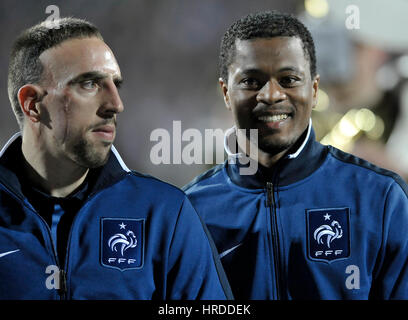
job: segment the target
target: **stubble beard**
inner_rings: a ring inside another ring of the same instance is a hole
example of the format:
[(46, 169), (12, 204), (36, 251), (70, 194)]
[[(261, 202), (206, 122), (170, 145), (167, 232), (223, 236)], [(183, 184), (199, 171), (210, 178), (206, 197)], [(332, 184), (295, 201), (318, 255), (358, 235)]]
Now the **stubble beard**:
[(291, 140), (285, 141), (271, 141), (266, 138), (267, 139), (261, 139), (258, 144), (258, 148), (264, 152), (269, 154), (271, 155), (275, 155), (281, 153), (281, 152), (289, 149), (296, 143), (297, 139), (297, 138)]
[(109, 157), (109, 152), (111, 143), (103, 142), (104, 147), (97, 148), (94, 143), (92, 143), (87, 140), (83, 138), (77, 142), (73, 147), (74, 161), (83, 167), (92, 169), (93, 168), (97, 168), (103, 166), (108, 161)]
[(296, 149), (300, 146), (303, 141), (305, 137), (307, 132), (308, 126), (298, 135), (295, 135), (287, 139), (280, 140), (274, 139), (268, 139), (267, 136), (260, 140), (258, 144), (259, 149), (263, 151), (272, 155), (275, 155), (285, 151)]

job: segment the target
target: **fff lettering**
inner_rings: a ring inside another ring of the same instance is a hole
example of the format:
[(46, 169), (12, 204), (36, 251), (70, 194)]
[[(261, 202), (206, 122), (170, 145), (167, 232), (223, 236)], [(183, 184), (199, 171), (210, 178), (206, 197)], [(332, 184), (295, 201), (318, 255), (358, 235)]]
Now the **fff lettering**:
[(136, 259), (132, 259), (118, 258), (108, 258), (108, 263), (110, 263), (111, 264), (116, 262), (118, 264), (125, 263), (130, 264), (134, 264), (136, 261)]
[(324, 254), (326, 256), (328, 256), (334, 254), (335, 256), (339, 255), (344, 251), (342, 250), (328, 250), (324, 251), (315, 251), (315, 256), (317, 257)]

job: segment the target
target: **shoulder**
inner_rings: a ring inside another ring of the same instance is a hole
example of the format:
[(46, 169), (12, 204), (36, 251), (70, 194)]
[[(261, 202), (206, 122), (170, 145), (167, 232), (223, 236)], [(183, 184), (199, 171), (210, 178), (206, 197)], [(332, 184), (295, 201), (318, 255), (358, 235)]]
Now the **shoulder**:
[(220, 174), (225, 167), (225, 161), (224, 163), (217, 165), (201, 174), (195, 178), (189, 183), (183, 187), (182, 186), (182, 190), (186, 192), (187, 194), (193, 190), (197, 187), (205, 185), (210, 185), (214, 183), (214, 181)]
[(346, 166), (350, 173), (354, 175), (357, 175), (363, 179), (367, 179), (366, 182), (369, 183), (373, 181), (389, 185), (392, 184), (396, 184), (408, 197), (408, 186), (406, 182), (396, 173), (386, 169), (377, 166), (365, 160), (346, 152), (340, 150), (332, 146), (328, 146), (329, 152), (330, 155), (345, 166)]
[(148, 198), (160, 198), (162, 199), (167, 198), (183, 200), (186, 196), (182, 190), (175, 186), (167, 182), (161, 180), (153, 176), (145, 174), (140, 173), (133, 170), (128, 173), (126, 180), (125, 178), (126, 189), (127, 187), (131, 193), (136, 190), (141, 192)]

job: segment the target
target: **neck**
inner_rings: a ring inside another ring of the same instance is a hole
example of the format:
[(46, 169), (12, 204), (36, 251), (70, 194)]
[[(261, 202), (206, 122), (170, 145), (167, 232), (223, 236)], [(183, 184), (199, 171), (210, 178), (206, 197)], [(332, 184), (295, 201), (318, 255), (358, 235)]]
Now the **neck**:
[(285, 155), (288, 150), (283, 150), (278, 153), (274, 154), (266, 152), (258, 148), (258, 146), (248, 139), (241, 131), (242, 130), (237, 130), (238, 140), (237, 138), (238, 146), (241, 150), (245, 150), (245, 153), (253, 160), (257, 162), (263, 166), (267, 168), (271, 168)]
[(271, 154), (258, 149), (258, 162), (263, 166), (267, 168), (271, 168), (286, 154), (287, 150), (285, 150), (279, 153), (275, 154)]
[(266, 152), (258, 148), (258, 146), (251, 141), (244, 134), (244, 137), (240, 130), (237, 131), (238, 139), (237, 138), (238, 145), (241, 150), (246, 150), (246, 153), (251, 159), (256, 161), (264, 167), (269, 168), (273, 168), (278, 161), (293, 149), (293, 153), (294, 152), (301, 147), (302, 143), (304, 142), (306, 138), (308, 133), (308, 128), (303, 133), (292, 146), (284, 150), (274, 153)]
[(28, 137), (23, 135), (22, 152), (25, 160), (23, 168), (24, 173), (34, 186), (54, 197), (66, 197), (81, 185), (85, 180), (89, 170), (88, 168), (81, 167), (69, 159), (64, 158), (64, 159), (59, 158), (49, 152), (29, 135)]

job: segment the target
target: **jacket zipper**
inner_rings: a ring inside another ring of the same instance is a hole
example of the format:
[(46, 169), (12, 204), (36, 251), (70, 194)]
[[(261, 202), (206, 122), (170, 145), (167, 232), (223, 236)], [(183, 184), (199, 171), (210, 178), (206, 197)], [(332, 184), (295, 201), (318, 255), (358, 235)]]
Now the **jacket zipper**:
[(24, 204), (24, 199), (23, 199), (17, 195), (12, 191), (1, 181), (0, 182), (8, 193), (13, 197), (20, 201), (24, 205), (31, 211), (36, 215), (43, 224), (48, 233), (48, 237), (51, 243), (53, 252), (54, 260), (59, 270), (59, 286), (58, 293), (60, 297), (60, 300), (65, 300), (68, 289), (67, 286), (66, 267), (68, 264), (68, 259), (69, 255), (68, 252), (72, 234), (72, 230), (75, 223), (75, 221), (78, 216), (80, 212), (90, 200), (97, 193), (91, 193), (84, 202), (81, 208), (77, 213), (72, 222), (67, 243), (66, 252), (66, 257), (65, 261), (64, 268), (61, 268), (59, 261), (57, 252), (54, 243), (52, 239), (51, 232), (50, 228), (47, 223), (38, 212), (31, 207)]
[[(65, 259), (64, 268), (61, 268), (59, 262), (58, 258), (56, 259), (59, 270), (59, 286), (58, 293), (61, 300), (66, 300), (67, 295), (68, 291), (67, 280), (67, 272), (66, 270), (68, 265), (69, 255), (69, 249), (72, 235), (72, 231), (76, 220), (82, 210), (95, 194), (94, 192), (87, 197), (79, 211), (76, 214), (72, 222), (69, 232), (66, 249), (65, 255)], [(57, 253), (53, 243), (50, 230), (48, 225), (42, 217), (36, 212), (40, 219), (45, 223), (54, 249), (54, 254), (57, 258)]]
[(49, 239), (51, 243), (53, 250), (54, 258), (59, 271), (59, 277), (58, 275), (59, 285), (59, 289), (57, 289), (58, 294), (60, 298), (60, 300), (65, 300), (66, 298), (66, 289), (67, 291), (66, 282), (66, 276), (63, 268), (61, 268), (58, 257), (57, 250), (51, 235), (51, 231), (49, 226), (48, 224), (38, 212), (30, 208), (40, 220), (44, 224), (48, 234)]
[(61, 300), (65, 300), (66, 299), (67, 287), (66, 277), (66, 273), (64, 269), (60, 269), (59, 274), (59, 282), (60, 286), (58, 292), (60, 296)]
[(267, 182), (266, 186), (267, 188), (267, 204), (270, 209), (272, 229), (272, 245), (274, 262), (275, 276), (276, 289), (277, 295), (277, 300), (281, 300), (280, 287), (281, 289), (280, 282), (280, 263), (279, 244), (278, 229), (277, 225), (276, 212), (276, 206), (274, 192), (274, 187), (272, 182)]
[(42, 217), (42, 216), (38, 214), (36, 210), (29, 206), (25, 205), (24, 199), (23, 199), (17, 195), (12, 191), (2, 182), (1, 183), (5, 190), (6, 191), (14, 198), (19, 201), (32, 212), (36, 215), (45, 228), (47, 232), (52, 248), (53, 255), (54, 261), (59, 270), (59, 288), (57, 292), (60, 297), (61, 300), (65, 299), (66, 287), (66, 275), (63, 269), (61, 269), (57, 253), (54, 242), (51, 235), (51, 232), (50, 228), (47, 223)]
[(65, 270), (61, 268), (61, 266), (59, 262), (58, 256), (54, 242), (51, 235), (51, 231), (50, 228), (47, 223), (42, 217), (42, 216), (35, 211), (36, 210), (31, 209), (40, 220), (44, 224), (48, 234), (49, 239), (51, 243), (53, 249), (54, 259), (58, 268), (59, 272), (59, 278), (58, 276), (59, 284), (59, 289), (57, 289), (58, 294), (60, 298), (60, 300), (65, 300), (66, 298), (66, 276), (64, 271)]

